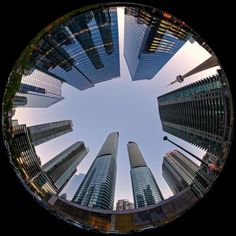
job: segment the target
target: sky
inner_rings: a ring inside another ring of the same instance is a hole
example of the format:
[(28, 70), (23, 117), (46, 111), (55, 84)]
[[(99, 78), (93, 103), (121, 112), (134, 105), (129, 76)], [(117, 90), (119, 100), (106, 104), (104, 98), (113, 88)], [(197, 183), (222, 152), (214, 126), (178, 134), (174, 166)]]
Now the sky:
[[(165, 86), (175, 79), (177, 75), (184, 74), (208, 58), (210, 54), (196, 42), (193, 43), (187, 42), (158, 73), (152, 80), (132, 81), (123, 55), (124, 21), (124, 13), (123, 9), (118, 9), (119, 38), (120, 58), (120, 77), (104, 82), (96, 84), (93, 88), (82, 91), (80, 91), (64, 82), (62, 86), (62, 95), (65, 99), (47, 108), (17, 108), (16, 113), (13, 119), (18, 119), (19, 124), (27, 124), (27, 126), (68, 119), (73, 121), (73, 131), (36, 147), (35, 149), (43, 164), (74, 143), (78, 141), (83, 141), (90, 151), (77, 168), (77, 174), (82, 173), (86, 173), (96, 156), (109, 133), (119, 131), (119, 140), (117, 162), (117, 171), (114, 207), (118, 199), (128, 199), (133, 202), (132, 189), (130, 175), (130, 167), (127, 149), (127, 142), (133, 141), (137, 143), (162, 192), (164, 198), (172, 197), (172, 193), (162, 176), (162, 163), (164, 154), (170, 151), (176, 149), (174, 145), (162, 140), (166, 134), (171, 140), (176, 142), (195, 154), (201, 158), (206, 152), (176, 137), (162, 131), (161, 122), (159, 116), (157, 97), (161, 95), (193, 82), (214, 74), (219, 67), (215, 67), (204, 71), (185, 79), (183, 83), (177, 83), (168, 87)], [(185, 153), (191, 159), (198, 164), (200, 163)]]

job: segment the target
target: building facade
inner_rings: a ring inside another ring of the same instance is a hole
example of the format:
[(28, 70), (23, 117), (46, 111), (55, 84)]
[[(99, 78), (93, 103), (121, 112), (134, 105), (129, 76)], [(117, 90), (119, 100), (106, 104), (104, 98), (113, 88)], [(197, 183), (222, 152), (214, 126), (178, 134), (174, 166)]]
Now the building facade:
[(57, 190), (54, 186), (50, 180), (43, 172), (41, 168), (41, 163), (40, 159), (37, 155), (35, 149), (31, 143), (29, 134), (27, 128), (25, 124), (20, 124), (12, 127), (12, 140), (14, 147), (14, 153), (12, 153), (13, 158), (12, 159), (14, 165), (20, 173), (21, 177), (34, 193), (36, 193), (42, 198), (47, 197), (47, 194), (56, 194)]
[(126, 199), (120, 199), (122, 200), (118, 200), (116, 204), (116, 209), (117, 211), (128, 210), (134, 209), (134, 203), (133, 203)]
[(167, 183), (174, 194), (176, 194), (181, 191), (188, 187), (192, 184), (193, 181), (196, 173), (199, 168), (199, 166), (178, 150), (173, 150), (175, 151), (168, 152), (164, 157), (162, 167), (162, 174)]
[(158, 97), (159, 112), (163, 130), (194, 145), (215, 155), (219, 155), (223, 147), (225, 142), (230, 142), (232, 136), (233, 120), (232, 101), (230, 92), (226, 77), (222, 70), (218, 70), (216, 75), (206, 78), (173, 91)]
[(214, 173), (209, 171), (208, 167), (206, 165), (202, 164), (199, 166), (178, 150), (174, 150), (167, 153), (164, 157), (162, 167), (162, 174), (167, 183), (174, 194), (176, 194), (184, 190), (190, 186), (192, 190), (200, 199), (204, 195), (211, 185), (212, 181), (212, 177), (214, 177)]
[(118, 29), (117, 8), (100, 8), (84, 13), (75, 15), (55, 29), (43, 36), (31, 55), (31, 63), (32, 67), (42, 71), (59, 79), (80, 90), (91, 88), (97, 83), (109, 80), (120, 76), (119, 51)]
[(175, 21), (171, 21), (172, 16), (164, 12), (143, 7), (143, 8), (126, 7), (125, 10), (124, 42), (124, 54), (131, 77), (133, 81), (140, 80), (152, 79), (161, 69), (175, 54), (184, 44), (189, 39), (189, 30), (187, 26), (181, 22), (176, 20)]
[(86, 206), (94, 208), (103, 209), (113, 209), (116, 175), (116, 169), (117, 169), (116, 165), (117, 153), (119, 134), (118, 131), (113, 133), (109, 134), (103, 145), (100, 150), (82, 182), (75, 194), (72, 201), (83, 206)]
[(62, 120), (64, 121), (59, 121), (53, 122), (37, 125), (32, 126), (28, 127), (28, 129), (32, 143), (32, 145), (36, 146), (65, 134), (72, 131), (72, 127), (73, 125), (71, 120)]
[(35, 108), (46, 108), (64, 99), (62, 96), (62, 81), (59, 80), (45, 73), (38, 70), (34, 70), (30, 75), (23, 75), (22, 77), (20, 86), (18, 92), (17, 91), (14, 100), (13, 98), (13, 103), (15, 107), (21, 107), (28, 108), (26, 107)]
[(143, 207), (148, 205), (155, 204), (163, 200), (164, 199), (161, 192), (151, 171), (148, 167), (144, 159), (142, 154), (139, 149), (137, 144), (134, 142), (129, 142), (127, 145), (131, 169), (130, 171), (132, 186), (134, 202), (135, 208)]
[(88, 153), (88, 151), (85, 146), (83, 142), (77, 142), (72, 145), (57, 155), (42, 166), (43, 171), (44, 171), (51, 180), (58, 190), (60, 192), (65, 186), (76, 172), (77, 167)]

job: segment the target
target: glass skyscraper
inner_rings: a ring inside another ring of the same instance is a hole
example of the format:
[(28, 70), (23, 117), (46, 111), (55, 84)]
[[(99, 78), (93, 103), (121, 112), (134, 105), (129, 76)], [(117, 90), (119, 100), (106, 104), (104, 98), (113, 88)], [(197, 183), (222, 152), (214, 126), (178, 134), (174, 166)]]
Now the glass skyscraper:
[(131, 77), (133, 81), (139, 80), (152, 79), (161, 69), (175, 54), (184, 44), (190, 36), (189, 33), (188, 27), (179, 21), (171, 22), (172, 16), (164, 12), (150, 12), (150, 10), (145, 8), (140, 8), (126, 7), (125, 10), (124, 42), (124, 56), (126, 60)]
[(37, 125), (32, 126), (28, 127), (28, 129), (30, 136), (32, 145), (36, 146), (55, 138), (65, 134), (72, 131), (72, 121), (70, 120), (62, 120), (64, 121), (59, 121), (53, 122)]
[(159, 112), (163, 130), (197, 146), (215, 155), (219, 155), (219, 154), (226, 144), (230, 142), (232, 134), (233, 120), (233, 112), (231, 95), (225, 75), (222, 70), (218, 70), (218, 73), (210, 77), (201, 80), (178, 89), (158, 97)]
[(83, 142), (76, 142), (66, 149), (57, 155), (42, 166), (42, 169), (48, 176), (59, 191), (63, 189), (64, 187), (75, 173), (76, 173), (76, 169), (77, 167), (88, 153), (88, 151), (85, 146)]
[(144, 159), (142, 154), (139, 149), (137, 144), (134, 142), (129, 142), (127, 146), (128, 150), (129, 158), (131, 169), (130, 171), (131, 177), (132, 186), (135, 208), (143, 207), (149, 205), (157, 203), (163, 200), (164, 199), (161, 192), (151, 171), (148, 167)]
[(16, 107), (23, 107), (46, 108), (59, 101), (63, 99), (62, 94), (62, 81), (58, 80), (51, 76), (38, 70), (34, 70), (31, 74), (27, 75), (23, 75), (19, 89), (13, 101), (13, 105)]
[(94, 84), (112, 79), (120, 76), (119, 51), (118, 29), (117, 8), (105, 8), (103, 9), (98, 9), (83, 13), (72, 17), (67, 21), (45, 35), (41, 39), (31, 55), (31, 63), (32, 67), (51, 75), (58, 79), (63, 81), (80, 90), (83, 90), (94, 86)]
[(119, 135), (118, 131), (113, 133), (109, 134), (91, 166), (86, 175), (75, 194), (72, 201), (81, 205), (100, 209), (113, 209), (114, 195), (115, 189), (116, 173), (117, 165), (116, 167), (117, 152)]

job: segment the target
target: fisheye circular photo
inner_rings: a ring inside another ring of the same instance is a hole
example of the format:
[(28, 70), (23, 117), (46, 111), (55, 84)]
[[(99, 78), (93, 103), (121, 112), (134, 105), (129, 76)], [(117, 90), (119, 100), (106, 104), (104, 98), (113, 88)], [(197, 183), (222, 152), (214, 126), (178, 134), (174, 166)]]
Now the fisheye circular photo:
[(49, 24), (36, 35), (19, 56), (9, 76), (4, 95), (2, 106), (2, 129), (4, 142), (11, 165), (26, 191), (42, 206), (55, 216), (83, 230), (93, 232), (122, 234), (144, 232), (161, 227), (176, 219), (189, 210), (204, 197), (214, 184), (223, 169), (228, 157), (233, 137), (234, 115), (231, 91), (226, 74), (217, 56), (205, 40), (186, 23), (165, 11), (145, 5), (129, 3), (106, 3), (86, 6), (69, 12)]

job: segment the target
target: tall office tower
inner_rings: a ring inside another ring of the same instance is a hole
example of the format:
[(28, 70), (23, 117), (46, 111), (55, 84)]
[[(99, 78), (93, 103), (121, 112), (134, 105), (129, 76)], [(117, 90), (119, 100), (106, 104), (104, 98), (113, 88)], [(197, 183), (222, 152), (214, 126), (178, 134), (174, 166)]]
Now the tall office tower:
[(25, 76), (23, 75), (19, 89), (13, 101), (13, 104), (17, 107), (29, 107), (42, 108), (46, 108), (64, 99), (61, 94), (62, 94), (62, 81), (59, 80), (45, 73), (38, 70), (34, 70), (30, 75)]
[(164, 199), (161, 192), (151, 171), (148, 167), (144, 159), (142, 154), (139, 149), (137, 144), (134, 142), (129, 142), (127, 146), (128, 150), (130, 164), (131, 168), (130, 172), (132, 185), (133, 195), (134, 200), (135, 208), (137, 208), (157, 203), (163, 200)]
[(173, 150), (175, 151), (168, 152), (164, 157), (162, 167), (162, 174), (167, 183), (174, 194), (176, 194), (181, 191), (190, 186), (192, 183), (194, 179), (196, 173), (199, 168), (199, 166), (179, 151), (177, 150)]
[(57, 155), (42, 166), (42, 170), (44, 171), (54, 184), (58, 190), (60, 192), (76, 172), (77, 167), (87, 154), (88, 152), (83, 142), (77, 142), (72, 145)]
[(94, 208), (105, 209), (113, 209), (114, 195), (115, 190), (116, 172), (117, 167), (116, 166), (117, 153), (119, 133), (115, 132), (110, 134), (109, 134), (100, 150), (86, 175), (78, 189), (73, 197), (72, 201), (77, 203), (83, 206), (86, 206)]
[(103, 44), (105, 48), (105, 50), (107, 54), (111, 54), (112, 53), (114, 49), (112, 33), (111, 22), (111, 17), (109, 13), (109, 9), (107, 8), (103, 9), (98, 9), (93, 11), (93, 14), (97, 25), (101, 36), (102, 38)]
[(72, 131), (72, 127), (73, 125), (71, 120), (62, 120), (64, 121), (59, 121), (53, 122), (37, 125), (32, 126), (28, 127), (28, 129), (31, 139), (32, 145), (36, 146), (65, 134)]
[[(117, 10), (116, 8), (103, 8), (75, 15), (68, 20), (53, 31), (46, 34), (37, 45), (31, 56), (32, 66), (80, 90), (91, 88), (97, 83), (115, 78), (120, 76), (119, 51), (118, 29)], [(55, 59), (50, 57), (55, 54)]]
[(124, 199), (120, 199), (122, 200), (118, 200), (116, 204), (116, 210), (120, 211), (121, 210), (129, 210), (134, 209), (134, 203), (130, 202), (128, 201), (130, 200)]
[(30, 56), (30, 60), (31, 66), (35, 68), (44, 72), (46, 72), (51, 68), (59, 67), (68, 72), (72, 69), (72, 66), (73, 60), (65, 49), (61, 46), (59, 46), (59, 42), (57, 41), (56, 37), (58, 36), (54, 35), (59, 33), (59, 30), (56, 30), (55, 33), (51, 33), (46, 34), (41, 38), (37, 44), (37, 45), (33, 50)]
[(190, 36), (188, 27), (178, 20), (173, 21), (172, 16), (164, 12), (157, 11), (153, 12), (148, 8), (140, 8), (126, 7), (125, 10), (124, 42), (124, 56), (126, 60), (131, 77), (133, 81), (139, 80), (152, 79), (161, 69), (175, 54), (184, 44)]
[(232, 101), (230, 92), (225, 75), (220, 69), (217, 74), (188, 85), (158, 97), (159, 112), (163, 130), (197, 146), (217, 156), (225, 144), (223, 144), (231, 139), (233, 122), (233, 114)]

